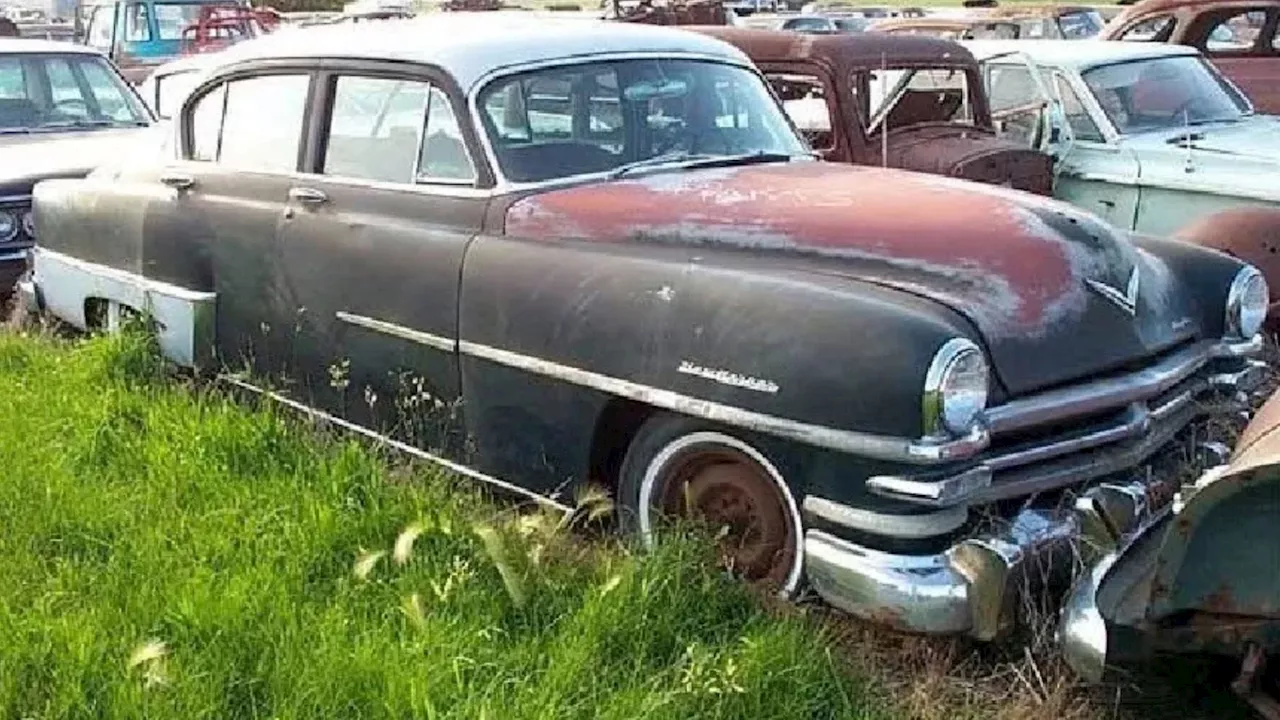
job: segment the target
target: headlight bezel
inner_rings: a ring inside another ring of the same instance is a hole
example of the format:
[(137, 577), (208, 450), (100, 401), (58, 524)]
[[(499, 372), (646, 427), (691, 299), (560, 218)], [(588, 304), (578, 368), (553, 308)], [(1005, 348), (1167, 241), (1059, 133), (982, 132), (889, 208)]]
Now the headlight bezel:
[[(1238, 271), (1228, 289), (1224, 312), (1224, 336), (1236, 339), (1248, 340), (1258, 333), (1265, 322), (1269, 303), (1269, 288), (1263, 275), (1255, 266), (1247, 265)], [(1260, 306), (1245, 307), (1251, 297), (1256, 297), (1256, 293), (1252, 294), (1257, 288), (1261, 289)], [(1246, 318), (1246, 313), (1252, 314)]]
[[(17, 238), (21, 225), (20, 216), (12, 210), (5, 208), (0, 208), (0, 242), (9, 242)], [(6, 221), (8, 223), (6, 231), (5, 226)]]
[[(972, 431), (980, 422), (990, 397), (990, 365), (984, 353), (976, 343), (966, 338), (956, 337), (943, 344), (934, 355), (926, 372), (922, 396), (922, 418), (925, 437), (934, 438), (962, 437)], [(973, 377), (980, 378), (981, 393), (970, 392), (977, 400), (970, 398), (967, 407), (954, 405), (964, 400), (952, 399), (950, 388), (956, 387), (955, 376), (957, 372), (971, 373)], [(964, 364), (973, 361), (977, 362), (976, 367), (965, 370)]]

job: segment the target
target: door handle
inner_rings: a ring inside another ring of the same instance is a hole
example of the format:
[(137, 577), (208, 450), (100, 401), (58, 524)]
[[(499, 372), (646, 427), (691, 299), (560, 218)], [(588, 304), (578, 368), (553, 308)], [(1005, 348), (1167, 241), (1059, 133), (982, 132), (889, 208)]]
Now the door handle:
[(195, 182), (193, 177), (186, 174), (175, 172), (165, 172), (160, 177), (160, 182), (166, 186), (178, 190), (185, 190), (191, 188)]
[(292, 187), (288, 192), (289, 199), (303, 204), (314, 205), (323, 203), (327, 201), (327, 195), (323, 192), (314, 188), (300, 187)]

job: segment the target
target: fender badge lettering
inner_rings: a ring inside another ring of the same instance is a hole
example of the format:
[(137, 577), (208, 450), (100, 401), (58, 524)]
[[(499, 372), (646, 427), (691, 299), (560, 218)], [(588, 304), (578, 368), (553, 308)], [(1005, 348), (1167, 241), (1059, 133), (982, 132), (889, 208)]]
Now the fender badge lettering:
[(767, 380), (746, 376), (726, 370), (706, 368), (687, 361), (682, 361), (678, 368), (678, 373), (691, 375), (726, 385), (772, 394), (777, 392), (780, 388), (777, 384)]

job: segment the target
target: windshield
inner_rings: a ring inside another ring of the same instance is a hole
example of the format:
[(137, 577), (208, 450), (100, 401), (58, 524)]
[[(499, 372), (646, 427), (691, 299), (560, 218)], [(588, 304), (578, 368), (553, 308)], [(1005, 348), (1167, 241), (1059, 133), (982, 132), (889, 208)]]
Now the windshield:
[(530, 182), (617, 170), (621, 166), (660, 157), (766, 155), (807, 156), (810, 151), (788, 122), (759, 76), (744, 68), (707, 61), (664, 59), (631, 59), (541, 69), (493, 80), (478, 96), (483, 122), (503, 173), (514, 182)]
[(149, 124), (149, 116), (137, 97), (111, 68), (105, 59), (94, 55), (67, 54), (0, 54), (0, 133), (83, 127), (135, 126)]
[(1084, 81), (1120, 134), (1179, 128), (1185, 125), (1238, 120), (1248, 112), (1247, 102), (1199, 56), (1182, 56), (1133, 61), (1093, 68), (1082, 74)]
[(1086, 39), (1099, 34), (1106, 22), (1099, 11), (1093, 10), (1086, 10), (1062, 14), (1058, 18), (1058, 26), (1063, 38), (1068, 39)]
[(886, 126), (889, 130), (929, 122), (972, 124), (974, 116), (972, 108), (973, 90), (968, 72), (963, 68), (945, 67), (903, 69), (890, 67), (884, 70), (875, 70), (869, 73), (868, 102), (862, 119), (871, 134)]

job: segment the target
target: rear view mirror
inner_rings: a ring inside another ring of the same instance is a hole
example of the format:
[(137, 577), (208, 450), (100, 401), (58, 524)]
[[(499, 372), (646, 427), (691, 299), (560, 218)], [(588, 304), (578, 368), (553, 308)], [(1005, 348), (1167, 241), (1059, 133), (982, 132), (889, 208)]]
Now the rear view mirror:
[(682, 97), (687, 94), (688, 88), (687, 82), (677, 79), (664, 79), (654, 82), (640, 82), (626, 87), (623, 92), (624, 97), (630, 102), (644, 102), (657, 99), (664, 99)]

